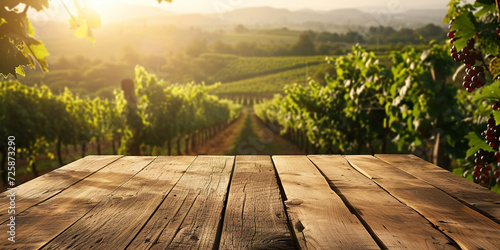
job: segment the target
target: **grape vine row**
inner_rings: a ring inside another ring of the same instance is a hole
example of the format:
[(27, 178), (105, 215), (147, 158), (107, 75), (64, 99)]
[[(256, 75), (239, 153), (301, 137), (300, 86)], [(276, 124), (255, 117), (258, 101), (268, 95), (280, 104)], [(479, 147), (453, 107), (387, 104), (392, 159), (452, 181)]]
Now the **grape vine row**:
[[(202, 142), (239, 116), (241, 106), (208, 94), (210, 88), (202, 84), (189, 83), (184, 85), (172, 85), (168, 86), (140, 66), (136, 68), (135, 91), (137, 103), (132, 109), (122, 91), (115, 91), (115, 100), (82, 98), (66, 89), (62, 94), (54, 95), (47, 86), (37, 86), (29, 87), (17, 81), (0, 81), (0, 138), (15, 136), (18, 153), (25, 155), (30, 162), (33, 173), (37, 175), (35, 160), (37, 155), (46, 155), (57, 158), (62, 166), (61, 148), (65, 145), (79, 145), (85, 157), (86, 148), (91, 141), (97, 144), (97, 153), (100, 154), (100, 144), (105, 141), (111, 141), (114, 154), (131, 154), (131, 145), (136, 145), (139, 150), (132, 153), (144, 155), (146, 147), (153, 154), (160, 149), (167, 148), (170, 155), (172, 140), (186, 139), (186, 148)], [(7, 140), (0, 140), (0, 150), (2, 157), (3, 180), (6, 180), (5, 170)], [(54, 144), (57, 152), (51, 152)], [(181, 152), (179, 146), (177, 152)]]

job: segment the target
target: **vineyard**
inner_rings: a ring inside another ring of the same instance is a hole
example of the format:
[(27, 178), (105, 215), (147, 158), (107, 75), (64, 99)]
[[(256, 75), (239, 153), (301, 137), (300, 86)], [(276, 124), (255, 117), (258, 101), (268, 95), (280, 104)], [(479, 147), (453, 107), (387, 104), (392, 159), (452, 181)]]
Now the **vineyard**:
[[(275, 29), (264, 26), (251, 28), (240, 25), (225, 30), (213, 31), (142, 24), (133, 26), (144, 39), (135, 37), (118, 49), (109, 50), (103, 45), (85, 56), (78, 55), (68, 44), (46, 34), (41, 36), (59, 56), (47, 60), (48, 52), (43, 43), (34, 36), (34, 27), (26, 17), (27, 12), (13, 11), (14, 6), (0, 10), (6, 17), (0, 19), (0, 31), (21, 30), (17, 35), (0, 37), (4, 55), (17, 60), (6, 60), (1, 69), (5, 80), (0, 82), (0, 138), (16, 137), (17, 151), (27, 170), (37, 177), (40, 173), (37, 163), (41, 159), (57, 159), (58, 166), (69, 162), (63, 155), (70, 147), (82, 157), (90, 152), (132, 155), (179, 155), (188, 153), (233, 124), (245, 107), (244, 122), (239, 124), (242, 136), (232, 135), (232, 142), (224, 141), (225, 145), (244, 143), (246, 134), (256, 136), (256, 124), (265, 124), (307, 154), (354, 154), (409, 153), (414, 154), (490, 189), (500, 191), (500, 18), (498, 1), (479, 0), (471, 4), (466, 1), (451, 0), (445, 17), (448, 33), (441, 26), (430, 24), (419, 28), (367, 27), (360, 33), (351, 31), (341, 34), (328, 30), (290, 30), (286, 27)], [(109, 39), (106, 46), (129, 35), (122, 26), (113, 24), (98, 34)], [(2, 178), (5, 183), (9, 144), (0, 141)], [(92, 23), (83, 37), (94, 39), (92, 30), (100, 26), (97, 15), (90, 15), (79, 21)], [(163, 34), (147, 42), (148, 36), (163, 30), (173, 34)], [(61, 27), (52, 23), (48, 27)], [(34, 6), (26, 5), (24, 11)], [(37, 71), (35, 65), (45, 72)]]
[(303, 85), (307, 84), (311, 77), (317, 72), (324, 69), (324, 64), (319, 65), (313, 64), (309, 66), (306, 66), (295, 69), (285, 70), (281, 72), (259, 76), (237, 81), (222, 84), (216, 88), (213, 92), (217, 94), (229, 94), (236, 95), (245, 93), (248, 94), (271, 93), (278, 93), (282, 92), (284, 87), (292, 83), (297, 83)]
[[(312, 80), (308, 86), (292, 85), (285, 88), (285, 95), (277, 95), (274, 99), (255, 106), (255, 112), (263, 121), (281, 128), (281, 133), (309, 153), (371, 154), (380, 153), (398, 153), (411, 152), (435, 163), (460, 172), (466, 169), (465, 176), (472, 180), (472, 174), (468, 169), (472, 167), (467, 159), (468, 142), (463, 138), (469, 131), (477, 129), (487, 116), (488, 109), (477, 109), (478, 105), (464, 89), (448, 82), (454, 63), (448, 54), (448, 46), (433, 44), (429, 50), (419, 53), (411, 49), (391, 54), (392, 65), (388, 67), (380, 65), (375, 55), (356, 46), (350, 54), (332, 60), (337, 69), (337, 78), (329, 78), (324, 86)], [(492, 182), (490, 187), (498, 190), (498, 184)]]
[(232, 57), (235, 59), (228, 62), (221, 70), (214, 74), (213, 78), (225, 83), (269, 74), (315, 65), (322, 63), (324, 60), (324, 56), (311, 56), (309, 57)]
[[(2, 137), (15, 136), (18, 147), (17, 152), (25, 159), (29, 161), (29, 168), (37, 177), (36, 156), (56, 157), (61, 165), (65, 164), (61, 155), (64, 147), (71, 146), (80, 148), (82, 158), (86, 154), (89, 143), (97, 144), (97, 154), (101, 154), (101, 144), (110, 142), (114, 154), (172, 154), (172, 145), (176, 145), (178, 154), (186, 153), (192, 148), (202, 144), (208, 139), (237, 118), (242, 107), (208, 94), (210, 88), (201, 84), (167, 85), (141, 67), (135, 69), (135, 87), (131, 92), (115, 92), (115, 99), (111, 101), (99, 98), (81, 98), (67, 90), (63, 94), (55, 95), (45, 86), (28, 87), (17, 81), (5, 81), (0, 83), (0, 106), (0, 121), (2, 125), (0, 132)], [(4, 140), (0, 146), (2, 156), (3, 182), (7, 180), (6, 171), (7, 144)], [(54, 144), (57, 151), (51, 152)], [(181, 149), (181, 139), (185, 148)]]

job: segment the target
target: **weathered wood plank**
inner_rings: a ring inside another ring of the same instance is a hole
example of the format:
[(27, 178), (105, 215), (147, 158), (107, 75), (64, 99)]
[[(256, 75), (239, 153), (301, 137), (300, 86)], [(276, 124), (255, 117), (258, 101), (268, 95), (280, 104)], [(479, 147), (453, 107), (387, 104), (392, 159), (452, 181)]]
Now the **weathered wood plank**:
[(291, 233), (289, 230), (283, 202), (281, 198), (273, 165), (269, 156), (237, 156), (231, 182), (225, 214), (220, 246), (219, 249), (292, 249), (295, 247)]
[(71, 248), (84, 249), (100, 248), (101, 249), (125, 249), (139, 231), (145, 224), (152, 215), (174, 185), (175, 185), (195, 158), (195, 156), (181, 156), (179, 157), (159, 157), (131, 179), (108, 196), (77, 222), (50, 242), (45, 248), (50, 249), (67, 249)]
[(310, 161), (306, 156), (273, 156), (273, 160), (287, 199), (285, 202), (286, 208), (301, 248), (304, 249), (379, 249), (379, 247), (355, 215), (352, 214), (338, 195), (332, 191), (327, 181)]
[[(123, 156), (88, 156), (59, 168), (18, 186), (15, 191), (16, 203), (16, 213), (19, 214), (25, 210), (55, 195), (79, 181), (87, 177), (100, 169), (122, 157)], [(7, 195), (9, 191), (1, 193), (0, 200), (0, 224), (5, 222), (11, 217), (8, 213), (9, 201)]]
[(372, 156), (345, 156), (352, 166), (368, 175), (378, 184), (399, 200), (417, 211), (457, 243), (461, 248), (468, 249), (497, 249), (500, 244), (500, 225), (461, 203), (444, 192), (421, 180), (383, 161)]
[[(50, 199), (31, 208), (16, 216), (16, 222), (19, 226), (16, 230), (16, 244), (14, 245), (6, 241), (0, 242), (0, 249), (12, 249), (13, 247), (30, 249), (39, 248), (55, 237), (66, 229), (91, 210), (97, 204), (109, 194), (150, 163), (155, 157), (123, 157), (96, 172), (90, 176), (66, 189)], [(1, 226), (7, 228), (4, 222)], [(90, 228), (86, 230), (95, 230), (95, 228)]]
[(375, 155), (377, 157), (402, 170), (422, 180), (447, 193), (453, 197), (470, 206), (474, 207), (498, 223), (500, 223), (500, 194), (491, 191), (466, 179), (461, 177), (413, 155)]
[(354, 209), (362, 218), (380, 240), (384, 246), (390, 249), (456, 249), (447, 237), (439, 231), (434, 228), (427, 220), (410, 208), (406, 206), (386, 192), (369, 179), (361, 174), (350, 166), (344, 157), (337, 155), (333, 156), (329, 155), (310, 155), (309, 158), (320, 170), (326, 177), (330, 184), (340, 192)]
[(129, 246), (130, 249), (142, 249), (146, 248), (161, 249), (169, 248), (188, 249), (212, 249), (216, 244), (219, 229), (221, 225), (222, 213), (225, 202), (234, 161), (234, 156), (198, 156), (164, 200), (155, 213)]

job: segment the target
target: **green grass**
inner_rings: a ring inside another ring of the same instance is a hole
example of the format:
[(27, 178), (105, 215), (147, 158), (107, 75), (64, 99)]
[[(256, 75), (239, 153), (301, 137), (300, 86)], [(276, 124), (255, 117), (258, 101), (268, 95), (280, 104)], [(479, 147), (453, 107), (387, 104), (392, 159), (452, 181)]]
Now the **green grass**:
[(305, 66), (300, 68), (282, 71), (277, 73), (260, 76), (246, 79), (223, 84), (221, 84), (218, 88), (214, 90), (214, 93), (221, 94), (227, 94), (236, 93), (240, 94), (245, 93), (282, 93), (284, 86), (295, 83), (300, 84), (306, 84), (315, 73), (319, 69), (324, 66), (320, 64), (316, 64), (311, 66)]
[(270, 74), (292, 69), (304, 67), (308, 65), (318, 64), (324, 62), (325, 60), (324, 56), (307, 56), (305, 57), (236, 57), (226, 64), (223, 68), (213, 75), (213, 78), (224, 83)]

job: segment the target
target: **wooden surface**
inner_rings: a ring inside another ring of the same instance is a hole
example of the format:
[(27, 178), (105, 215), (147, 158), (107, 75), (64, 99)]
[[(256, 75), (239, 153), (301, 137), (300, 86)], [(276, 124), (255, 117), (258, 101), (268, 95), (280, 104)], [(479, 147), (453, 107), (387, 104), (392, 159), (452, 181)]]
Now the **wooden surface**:
[(235, 167), (232, 178), (225, 215), (220, 246), (221, 249), (282, 249), (293, 248), (294, 244), (292, 236), (288, 228), (288, 224), (273, 165), (269, 156), (237, 156)]
[(287, 209), (290, 220), (301, 248), (306, 249), (337, 249), (341, 248), (348, 249), (377, 249), (378, 247), (376, 243), (355, 215), (351, 213), (337, 194), (329, 188), (329, 184), (308, 158), (301, 156), (273, 156), (273, 160), (282, 184), (286, 198), (285, 204)]
[(352, 208), (366, 224), (372, 231), (379, 243), (383, 244), (383, 247), (391, 249), (427, 249), (431, 248), (448, 249), (453, 249), (450, 240), (443, 234), (437, 230), (424, 218), (415, 211), (401, 202), (379, 187), (372, 181), (353, 169), (345, 159), (341, 156), (308, 156), (311, 160), (319, 169), (324, 175), (334, 190), (343, 197), (345, 203), (349, 204)]
[[(335, 155), (311, 155), (307, 156), (183, 156), (172, 157), (88, 156), (19, 186), (16, 193), (16, 243), (8, 241), (6, 231), (0, 241), (0, 249), (255, 249), (500, 249), (500, 195), (492, 192), (412, 155), (345, 156)], [(7, 191), (0, 198), (0, 226), (6, 230), (9, 221)]]
[(500, 223), (500, 194), (492, 192), (485, 188), (457, 175), (412, 155), (401, 157), (397, 155), (377, 155), (375, 156), (402, 170), (428, 183), (454, 197), (463, 203), (484, 214), (499, 223)]

